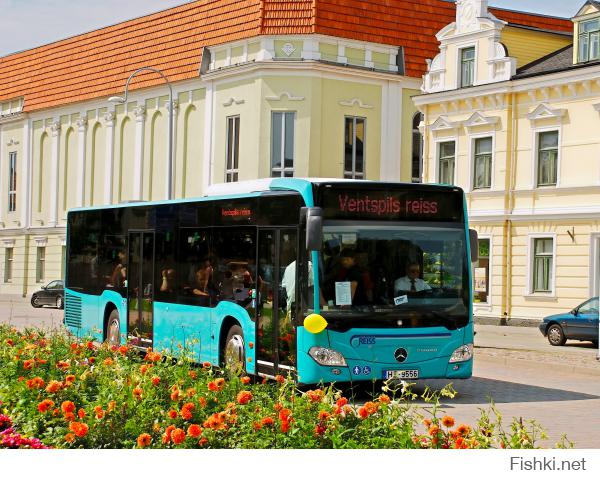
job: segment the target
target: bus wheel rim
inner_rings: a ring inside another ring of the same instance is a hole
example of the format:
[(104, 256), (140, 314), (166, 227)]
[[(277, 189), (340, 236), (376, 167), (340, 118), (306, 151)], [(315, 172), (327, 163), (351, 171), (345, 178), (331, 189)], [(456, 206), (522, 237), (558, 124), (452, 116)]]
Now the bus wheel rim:
[(234, 370), (240, 368), (244, 368), (244, 341), (241, 335), (236, 334), (231, 336), (225, 348), (225, 364), (226, 368)]

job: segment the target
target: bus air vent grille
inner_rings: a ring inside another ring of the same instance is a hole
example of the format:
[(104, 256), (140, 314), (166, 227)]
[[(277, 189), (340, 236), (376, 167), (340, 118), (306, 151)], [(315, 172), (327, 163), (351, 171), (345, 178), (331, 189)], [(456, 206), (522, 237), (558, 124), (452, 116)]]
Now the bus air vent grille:
[(81, 298), (68, 293), (67, 292), (65, 303), (65, 324), (70, 327), (80, 328), (82, 323), (82, 303)]

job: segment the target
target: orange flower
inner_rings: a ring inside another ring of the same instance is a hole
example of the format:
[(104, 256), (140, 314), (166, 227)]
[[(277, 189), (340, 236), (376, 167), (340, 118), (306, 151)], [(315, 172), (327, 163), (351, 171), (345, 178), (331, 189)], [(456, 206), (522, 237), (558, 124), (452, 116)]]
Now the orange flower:
[(274, 425), (274, 419), (270, 417), (264, 417), (261, 421), (261, 425), (264, 426), (268, 426), (270, 427)]
[(177, 428), (173, 425), (171, 425), (167, 427), (163, 436), (162, 439), (163, 444), (166, 444), (171, 441), (171, 437), (172, 431), (176, 429)]
[(160, 377), (156, 376), (153, 376), (151, 379), (151, 381), (154, 386), (158, 386), (160, 382)]
[(468, 435), (470, 431), (470, 427), (466, 425), (462, 424), (457, 427), (457, 431), (460, 435), (464, 436)]
[(194, 380), (197, 379), (197, 373), (194, 371), (190, 370), (189, 372), (188, 370), (188, 376), (192, 379)]
[(200, 447), (201, 446), (202, 447), (208, 443), (208, 439), (207, 439), (203, 437), (203, 438), (200, 439), (198, 443)]
[(202, 425), (206, 428), (210, 428), (214, 430), (219, 430), (224, 429), (228, 426), (224, 423), (227, 414), (224, 412), (218, 412), (220, 413), (215, 413), (208, 418)]
[(172, 401), (178, 401), (180, 398), (180, 392), (175, 386), (172, 390), (170, 397)]
[(61, 409), (65, 414), (74, 412), (76, 408), (74, 403), (70, 401), (64, 401), (61, 405)]
[(186, 436), (185, 431), (179, 428), (177, 428), (172, 431), (171, 436), (173, 443), (177, 445), (182, 443), (185, 440)]
[(358, 411), (359, 416), (364, 419), (368, 417), (376, 412), (379, 406), (375, 403), (370, 401), (364, 404)]
[(78, 416), (81, 420), (82, 419), (85, 417), (86, 413), (84, 409), (82, 408), (81, 407), (78, 411)]
[(424, 419), (423, 421), (423, 425), (427, 428), (431, 427), (432, 421), (428, 419)]
[(65, 379), (65, 383), (68, 385), (71, 385), (76, 379), (75, 375), (70, 374), (72, 375), (67, 375)]
[(173, 419), (177, 418), (178, 415), (177, 411), (173, 410), (169, 410), (168, 414), (169, 418)]
[(50, 399), (46, 399), (44, 400), (38, 404), (38, 411), (41, 413), (46, 413), (50, 408), (54, 407), (55, 403), (51, 400)]
[(289, 431), (290, 426), (290, 422), (286, 420), (282, 421), (280, 426), (281, 432), (286, 433)]
[(118, 348), (118, 352), (123, 355), (126, 355), (128, 351), (128, 347), (124, 345), (123, 345)]
[(139, 387), (137, 387), (133, 389), (132, 393), (135, 398), (139, 400), (140, 398), (141, 400), (142, 392), (143, 392), (141, 388)]
[(144, 364), (144, 365), (141, 366), (140, 369), (141, 374), (145, 374), (148, 370), (149, 366)]
[(32, 379), (31, 379), (26, 382), (28, 388), (32, 389), (33, 388), (40, 389), (44, 388), (45, 384), (44, 380), (40, 377), (36, 377)]
[(197, 438), (201, 436), (203, 431), (201, 427), (197, 424), (193, 424), (188, 427), (187, 433), (189, 437)]
[(281, 375), (276, 375), (275, 378), (276, 381), (281, 384), (285, 382), (285, 378)]
[(58, 361), (56, 364), (57, 369), (65, 370), (66, 369), (69, 367), (69, 363), (65, 361)]
[(248, 385), (251, 381), (250, 377), (246, 376), (245, 376), (241, 378), (241, 381), (243, 385)]
[(23, 363), (23, 368), (27, 370), (31, 370), (34, 366), (35, 362), (32, 360), (25, 360)]
[(46, 392), (50, 393), (54, 393), (58, 392), (61, 388), (62, 387), (62, 383), (58, 381), (53, 380), (51, 381), (50, 381), (46, 388)]
[(223, 378), (217, 378), (215, 381), (216, 386), (221, 390), (223, 387), (225, 383), (225, 379)]
[(90, 350), (94, 350), (95, 348), (95, 347), (92, 341), (88, 341), (86, 344), (86, 348)]
[(344, 397), (340, 397), (336, 402), (336, 406), (340, 408), (341, 408), (347, 404), (348, 404), (348, 399)]
[(106, 366), (110, 366), (114, 365), (114, 361), (110, 358), (106, 358), (105, 360), (104, 358), (103, 364)]
[(7, 344), (10, 346), (13, 346), (14, 345), (14, 341), (11, 339), (6, 339), (5, 342)]
[(146, 360), (152, 362), (156, 362), (160, 361), (162, 357), (160, 353), (151, 351), (149, 349), (145, 357)]
[(67, 433), (64, 438), (66, 442), (71, 443), (75, 441), (75, 437), (74, 434), (70, 433)]
[(69, 412), (64, 414), (64, 418), (69, 422), (75, 421), (75, 415), (73, 413)]
[(69, 428), (76, 436), (80, 437), (84, 437), (87, 435), (89, 428), (87, 424), (80, 422), (71, 422), (69, 426)]
[(320, 411), (318, 415), (319, 420), (323, 421), (327, 420), (330, 416), (330, 413), (326, 411)]
[(310, 390), (306, 392), (306, 395), (309, 399), (311, 403), (314, 403), (319, 402), (323, 399), (324, 395), (324, 391), (320, 389), (316, 389), (318, 390)]
[(212, 381), (208, 383), (208, 389), (211, 391), (215, 392), (219, 391), (219, 389), (214, 381)]
[(279, 410), (279, 417), (280, 421), (287, 421), (291, 415), (291, 410), (286, 408), (283, 408)]
[(116, 407), (116, 401), (113, 400), (108, 403), (108, 412), (112, 412)]
[(439, 427), (437, 425), (433, 425), (429, 428), (428, 433), (431, 436), (437, 436), (440, 431)]
[(204, 363), (203, 361), (202, 367), (205, 369), (210, 369), (211, 367), (211, 363), (207, 361), (205, 361)]
[(381, 394), (378, 399), (378, 401), (382, 404), (388, 404), (391, 402), (390, 397), (384, 394)]
[(180, 413), (183, 419), (186, 420), (190, 420), (192, 417), (193, 410), (195, 409), (195, 405), (192, 403), (186, 403), (182, 408)]
[(191, 398), (196, 395), (196, 390), (193, 388), (188, 388), (186, 391), (186, 396), (189, 398)]
[(325, 424), (324, 423), (320, 423), (316, 425), (314, 431), (315, 431), (315, 435), (320, 436), (321, 436), (326, 432), (327, 428)]
[(250, 391), (240, 391), (237, 396), (237, 402), (241, 405), (249, 404), (247, 403), (252, 399), (253, 395)]
[(104, 412), (101, 406), (96, 406), (95, 405), (94, 410), (96, 417), (96, 419), (101, 419), (103, 418), (105, 413)]
[(139, 448), (144, 448), (150, 445), (152, 438), (149, 433), (143, 433), (138, 436), (137, 440), (137, 444)]
[(445, 427), (450, 428), (454, 426), (455, 422), (454, 418), (451, 416), (447, 415), (442, 418), (442, 423)]
[(205, 398), (202, 396), (201, 395), (198, 399), (198, 402), (202, 408), (206, 407), (207, 402)]

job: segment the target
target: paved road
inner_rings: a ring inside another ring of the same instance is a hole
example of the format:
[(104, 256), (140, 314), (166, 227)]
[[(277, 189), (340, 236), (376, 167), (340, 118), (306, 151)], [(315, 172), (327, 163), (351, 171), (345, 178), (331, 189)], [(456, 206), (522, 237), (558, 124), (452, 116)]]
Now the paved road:
[[(570, 341), (563, 347), (551, 347), (536, 328), (476, 325), (476, 358), (473, 378), (453, 384), (458, 393), (454, 399), (444, 400), (443, 408), (461, 422), (473, 424), (480, 415), (480, 409), (489, 406), (489, 398), (493, 398), (507, 428), (512, 417), (537, 420), (548, 433), (549, 438), (539, 444), (552, 448), (564, 433), (578, 448), (600, 448), (600, 361), (596, 360), (597, 350), (589, 343)], [(9, 322), (17, 327), (34, 326), (49, 328), (59, 327), (62, 322), (63, 311), (48, 308), (34, 309), (23, 298), (2, 296), (0, 300), (0, 322)], [(447, 381), (427, 381), (431, 387), (442, 388)], [(416, 387), (416, 392), (423, 391), (424, 383), (420, 382)]]

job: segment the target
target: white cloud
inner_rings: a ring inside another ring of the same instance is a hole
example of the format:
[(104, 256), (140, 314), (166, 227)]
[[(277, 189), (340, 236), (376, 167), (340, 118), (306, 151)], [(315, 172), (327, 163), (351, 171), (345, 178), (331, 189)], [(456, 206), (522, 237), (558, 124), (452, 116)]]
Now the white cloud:
[(3, 34), (0, 38), (0, 55), (4, 55), (14, 52), (31, 48), (150, 13), (186, 3), (186, 0), (106, 0), (96, 1), (82, 0), (78, 1), (68, 0), (0, 0), (0, 30)]

